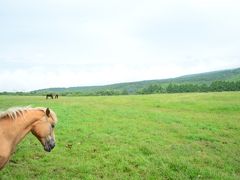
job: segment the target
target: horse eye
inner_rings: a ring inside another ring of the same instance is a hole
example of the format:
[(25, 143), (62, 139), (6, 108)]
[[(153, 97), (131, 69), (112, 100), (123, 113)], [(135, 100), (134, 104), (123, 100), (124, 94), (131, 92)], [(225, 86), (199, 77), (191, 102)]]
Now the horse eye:
[(53, 129), (55, 126), (55, 125), (51, 125)]

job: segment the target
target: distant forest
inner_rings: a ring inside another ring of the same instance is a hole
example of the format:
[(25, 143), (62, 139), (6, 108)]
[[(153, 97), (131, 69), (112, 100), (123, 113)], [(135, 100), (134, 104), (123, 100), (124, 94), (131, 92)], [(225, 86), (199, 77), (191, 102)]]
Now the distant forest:
[[(134, 92), (130, 92), (127, 90), (99, 90), (95, 92), (59, 92), (58, 94), (62, 96), (105, 96), (120, 95), (141, 94), (148, 94), (169, 93), (177, 93), (198, 92), (213, 92), (234, 91), (240, 91), (240, 81), (231, 82), (229, 81), (215, 81), (210, 84), (211, 85), (203, 84), (193, 84), (189, 83), (185, 84), (179, 84), (171, 83), (164, 87), (159, 84), (152, 84), (144, 88), (139, 89)], [(7, 92), (1, 92), (0, 95), (44, 95), (47, 93), (41, 92), (28, 92), (30, 93), (20, 92), (13, 93)]]
[(173, 84), (171, 83), (165, 88), (159, 85), (151, 85), (138, 91), (137, 93), (140, 94), (144, 94), (163, 93), (177, 93), (196, 92), (213, 92), (232, 91), (240, 91), (240, 81), (233, 82), (225, 81), (215, 81), (210, 84), (211, 85), (203, 84)]
[[(158, 84), (154, 84), (150, 85), (147, 87), (140, 89), (133, 93), (130, 93), (126, 90), (118, 91), (120, 90), (104, 90), (98, 91), (94, 93), (84, 94), (87, 95), (102, 95), (100, 96), (109, 95), (119, 95), (138, 94), (149, 94), (168, 93), (178, 93), (197, 92), (213, 92), (232, 91), (240, 91), (240, 81), (233, 82), (225, 81), (215, 81), (210, 84), (211, 85), (203, 84), (175, 84), (171, 83), (166, 87), (165, 88)], [(80, 95), (82, 94), (77, 94)]]

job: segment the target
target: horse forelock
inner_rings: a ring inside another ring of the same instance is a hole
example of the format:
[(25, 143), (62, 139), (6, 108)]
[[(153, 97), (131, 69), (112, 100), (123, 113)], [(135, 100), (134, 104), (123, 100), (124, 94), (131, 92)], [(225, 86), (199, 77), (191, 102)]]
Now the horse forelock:
[(54, 121), (56, 124), (57, 122), (57, 117), (54, 111), (50, 109), (50, 115)]

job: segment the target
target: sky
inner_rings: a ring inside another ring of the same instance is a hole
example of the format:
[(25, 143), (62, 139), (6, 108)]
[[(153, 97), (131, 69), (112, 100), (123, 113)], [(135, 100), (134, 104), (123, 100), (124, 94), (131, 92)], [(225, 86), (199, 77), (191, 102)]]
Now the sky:
[(29, 91), (43, 88), (100, 85), (144, 80), (170, 78), (188, 74), (235, 68), (240, 67), (240, 1), (236, 0), (120, 0), (40, 0), (10, 0), (6, 1), (0, 0), (0, 91)]

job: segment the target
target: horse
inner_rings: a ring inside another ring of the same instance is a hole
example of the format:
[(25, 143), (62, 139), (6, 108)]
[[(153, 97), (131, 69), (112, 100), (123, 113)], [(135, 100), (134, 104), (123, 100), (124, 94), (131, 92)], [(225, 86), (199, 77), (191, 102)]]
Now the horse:
[(48, 108), (39, 107), (33, 108), (28, 106), (26, 107), (19, 107), (11, 108), (5, 111), (0, 113), (0, 171), (6, 165), (9, 160), (11, 155), (15, 150), (16, 147), (26, 135), (30, 132), (39, 140), (43, 147), (44, 151), (50, 152), (55, 146), (55, 141), (54, 128), (57, 122), (57, 117), (54, 111)]
[(54, 94), (47, 94), (46, 97), (47, 100), (49, 96), (52, 100), (54, 96), (52, 95)]
[(58, 99), (58, 94), (56, 94), (55, 97), (55, 99)]

